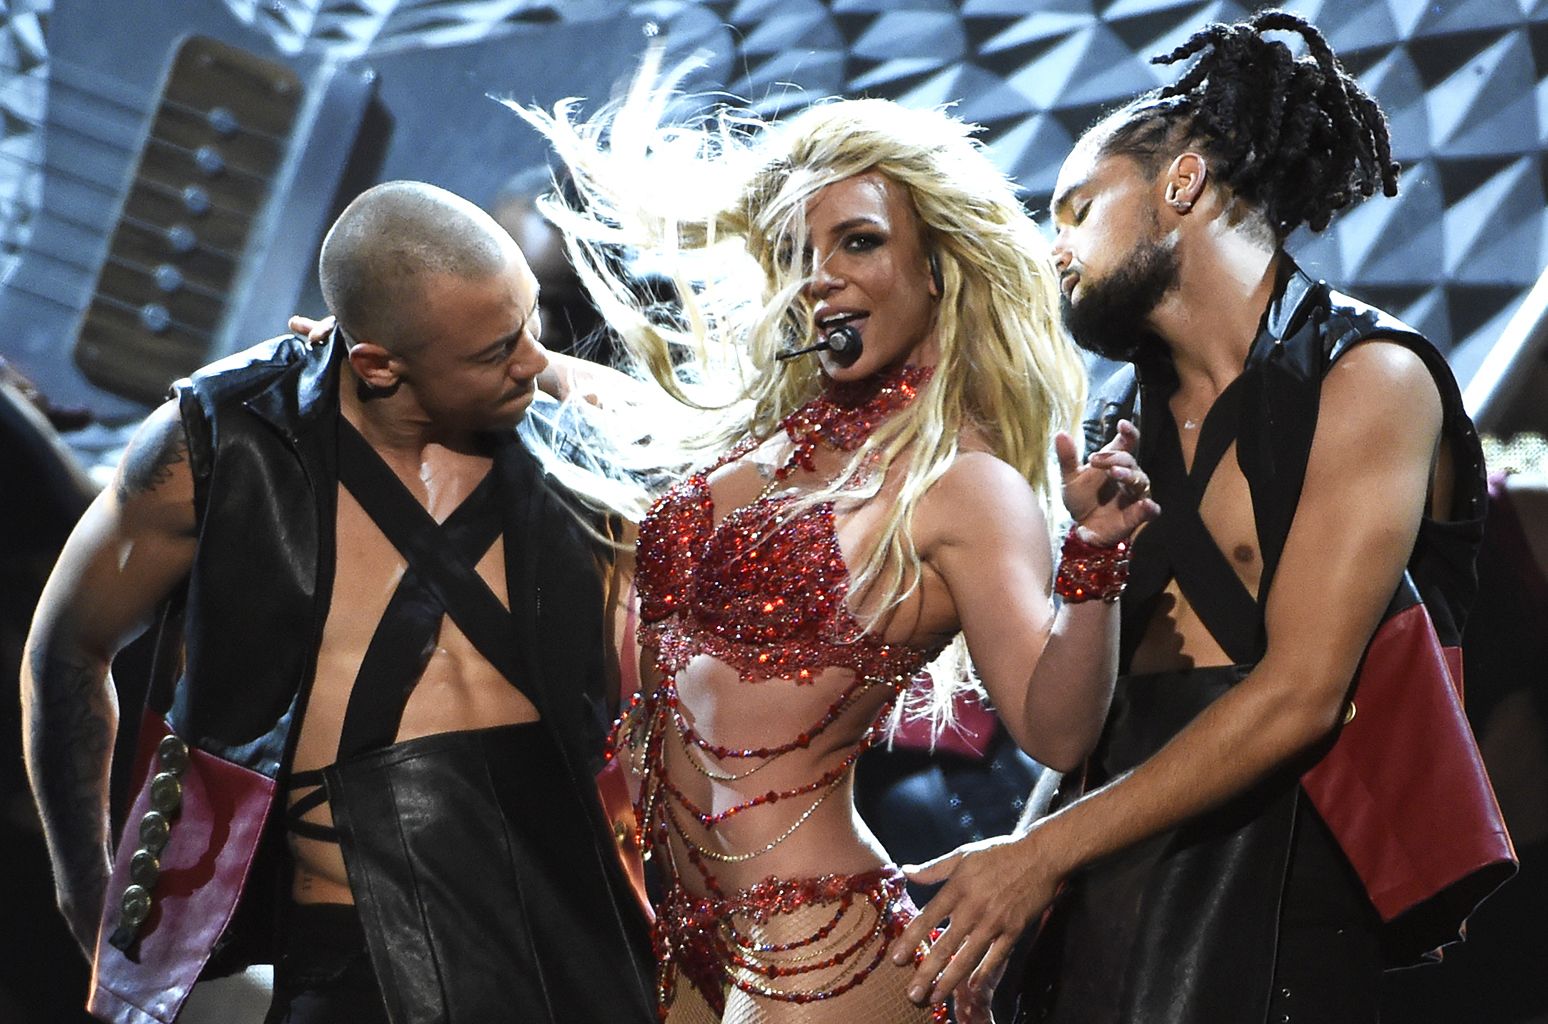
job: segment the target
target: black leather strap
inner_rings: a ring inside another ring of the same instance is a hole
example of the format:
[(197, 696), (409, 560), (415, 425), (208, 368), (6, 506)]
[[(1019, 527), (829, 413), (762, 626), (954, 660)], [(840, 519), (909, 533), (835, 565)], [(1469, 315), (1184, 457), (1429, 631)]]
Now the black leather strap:
[(442, 616), (449, 616), (490, 664), (514, 685), (517, 676), (516, 633), (510, 613), (475, 570), (478, 561), (501, 532), (502, 521), (496, 500), (493, 474), (487, 475), (444, 524), (437, 524), (363, 437), (346, 421), (340, 421), (340, 480), (409, 565), (381, 620), (363, 658), (346, 712), (338, 754), (340, 759), (393, 743), (409, 695), (433, 653)]
[[(501, 534), (503, 526), (494, 473), (489, 473), (443, 523), (436, 523), (359, 432), (342, 417), (339, 424), (339, 480), (409, 564), (372, 635), (353, 684), (342, 725), (336, 760), (340, 762), (394, 744), (408, 699), (435, 649), (443, 616), (451, 618), (485, 659), (513, 685), (518, 677), (515, 623), (511, 614), (476, 571), (477, 563)], [(288, 807), (285, 825), (296, 834), (321, 841), (338, 842), (336, 829), (303, 820), (301, 816), (329, 800), (322, 770), (292, 773), (289, 788), (316, 787)]]
[(1173, 577), (1221, 648), (1238, 664), (1256, 660), (1262, 629), (1258, 605), (1203, 522), (1199, 509), (1211, 479), (1225, 453), (1236, 443), (1244, 404), (1250, 391), (1244, 377), (1239, 377), (1215, 399), (1201, 426), (1192, 466), (1185, 466), (1176, 422), (1169, 409), (1169, 381), (1158, 387), (1144, 389), (1145, 405), (1156, 412), (1148, 418), (1141, 440), (1140, 460), (1149, 473), (1153, 494), (1162, 507), (1162, 515), (1143, 530), (1135, 541), (1129, 585), (1123, 598), (1126, 611), (1120, 663), (1126, 667), (1145, 632), (1157, 599)]
[(1217, 399), (1203, 423), (1193, 465), (1185, 469), (1175, 422), (1169, 414), (1158, 415), (1154, 428), (1158, 432), (1157, 460), (1150, 469), (1153, 489), (1164, 513), (1150, 528), (1158, 530), (1158, 552), (1164, 552), (1169, 570), (1208, 630), (1234, 663), (1250, 663), (1260, 656), (1262, 624), (1258, 604), (1219, 547), (1200, 514), (1200, 506), (1215, 468), (1236, 437), (1242, 391), (1234, 382)]
[(291, 773), (287, 781), (287, 789), (315, 788), (289, 805), (285, 812), (285, 825), (288, 830), (303, 837), (319, 841), (337, 843), (339, 839), (337, 830), (333, 827), (304, 820), (303, 815), (327, 802), (328, 797), (324, 784), (324, 775), (321, 769)]

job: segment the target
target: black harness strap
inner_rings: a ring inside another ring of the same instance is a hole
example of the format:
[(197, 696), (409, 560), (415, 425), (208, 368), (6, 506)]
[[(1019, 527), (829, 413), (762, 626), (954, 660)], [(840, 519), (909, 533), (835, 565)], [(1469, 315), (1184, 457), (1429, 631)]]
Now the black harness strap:
[[(362, 658), (345, 713), (337, 755), (338, 762), (394, 743), (407, 702), (434, 651), (442, 617), (450, 617), (484, 658), (514, 686), (518, 677), (514, 618), (475, 570), (479, 560), (501, 534), (503, 524), (492, 470), (443, 524), (437, 524), (364, 438), (347, 421), (341, 420), (339, 434), (339, 480), (408, 563)], [(318, 787), (288, 807), (288, 826), (297, 834), (325, 841), (338, 841), (335, 829), (300, 820), (300, 816), (327, 801), (321, 770), (292, 773), (290, 787)]]
[[(1163, 513), (1136, 537), (1129, 587), (1124, 596), (1127, 623), (1149, 624), (1156, 600), (1173, 578), (1218, 644), (1237, 664), (1253, 662), (1261, 628), (1257, 603), (1211, 535), (1199, 511), (1214, 471), (1238, 438), (1238, 427), (1249, 390), (1240, 376), (1215, 399), (1202, 424), (1192, 466), (1185, 466), (1177, 424), (1168, 409), (1167, 388), (1145, 387), (1144, 404), (1160, 412), (1148, 418), (1139, 459), (1149, 472), (1154, 495)], [(1125, 666), (1143, 636), (1143, 628), (1130, 627), (1124, 632), (1122, 661)]]
[[(1115, 374), (1097, 394), (1099, 412), (1087, 422), (1088, 448), (1094, 449), (1111, 437), (1117, 418), (1144, 409), (1140, 461), (1148, 470), (1163, 514), (1136, 537), (1125, 604), (1121, 663), (1126, 666), (1154, 612), (1150, 606), (1173, 577), (1224, 651), (1238, 664), (1256, 664), (1267, 647), (1264, 609), (1299, 502), (1318, 418), (1322, 382), (1331, 365), (1354, 345), (1375, 335), (1407, 346), (1425, 360), (1441, 394), (1459, 480), (1481, 480), (1478, 442), (1444, 358), (1409, 326), (1308, 279), (1287, 257), (1280, 270), (1279, 292), (1271, 302), (1241, 374), (1220, 394), (1205, 420), (1192, 470), (1184, 469), (1174, 419), (1167, 413), (1167, 400), (1176, 383), (1175, 371), (1163, 361)], [(1250, 490), (1262, 565), (1257, 595), (1249, 592), (1205, 528), (1197, 510), (1212, 472), (1233, 441), (1237, 446), (1237, 461)], [(1470, 482), (1458, 490), (1451, 517), (1464, 522), (1475, 522), (1483, 513), (1482, 485)], [(1464, 607), (1472, 594), (1465, 570), (1448, 593), (1435, 593), (1430, 613), (1450, 619), (1450, 607)], [(1416, 557), (1425, 560), (1431, 527), (1423, 526)]]
[(340, 479), (407, 561), (412, 572), (481, 653), (509, 681), (519, 676), (512, 616), (474, 569), (477, 561), (500, 531), (500, 515), (494, 500), (494, 475), (487, 476), (464, 505), (478, 498), (481, 506), (473, 511), (484, 525), (481, 531), (471, 523), (469, 541), (485, 540), (475, 555), (451, 558), (445, 544), (462, 532), (453, 523), (463, 508), (446, 521), (453, 531), (449, 538), (359, 434), (351, 428), (341, 433)]
[(304, 820), (303, 815), (327, 802), (327, 793), (323, 787), (324, 777), (322, 768), (291, 773), (286, 786), (292, 789), (316, 787), (292, 803), (286, 810), (286, 826), (288, 830), (300, 836), (318, 841), (338, 843), (339, 839), (337, 830), (333, 827)]
[(437, 524), (363, 438), (351, 426), (340, 434), (340, 480), (409, 565), (379, 624), (361, 664), (347, 710), (339, 750), (340, 759), (393, 743), (407, 698), (433, 652), (442, 614), (450, 617), (485, 658), (512, 684), (517, 677), (512, 617), (474, 568), (501, 531), (501, 520), (491, 472), (443, 524)]
[(1261, 617), (1257, 603), (1209, 531), (1200, 510), (1207, 487), (1222, 458), (1237, 439), (1244, 394), (1243, 377), (1239, 377), (1216, 398), (1202, 424), (1192, 467), (1185, 468), (1175, 420), (1168, 412), (1156, 417), (1158, 469), (1163, 480), (1158, 496), (1164, 512), (1153, 526), (1162, 526), (1162, 550), (1167, 553), (1168, 569), (1212, 636), (1233, 661), (1240, 664), (1256, 660), (1260, 643)]

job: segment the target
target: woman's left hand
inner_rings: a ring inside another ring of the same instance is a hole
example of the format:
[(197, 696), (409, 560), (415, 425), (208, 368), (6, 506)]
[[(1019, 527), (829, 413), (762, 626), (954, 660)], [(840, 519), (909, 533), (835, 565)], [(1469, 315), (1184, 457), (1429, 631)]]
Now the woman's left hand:
[(1134, 454), (1139, 444), (1139, 431), (1129, 420), (1120, 420), (1115, 438), (1082, 465), (1074, 440), (1067, 433), (1059, 432), (1054, 439), (1061, 472), (1061, 492), (1066, 509), (1080, 529), (1083, 541), (1102, 547), (1110, 547), (1128, 538), (1140, 525), (1160, 515), (1160, 507), (1151, 497), (1148, 477), (1139, 466)]

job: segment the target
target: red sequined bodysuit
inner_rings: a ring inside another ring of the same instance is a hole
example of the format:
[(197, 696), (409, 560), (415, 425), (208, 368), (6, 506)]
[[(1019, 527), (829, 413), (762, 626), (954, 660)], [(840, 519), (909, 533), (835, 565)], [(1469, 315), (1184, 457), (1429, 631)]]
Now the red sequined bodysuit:
[[(902, 691), (940, 650), (886, 643), (867, 633), (848, 608), (849, 572), (835, 533), (832, 503), (801, 506), (793, 495), (765, 495), (716, 521), (708, 475), (759, 447), (750, 437), (708, 468), (685, 479), (659, 500), (640, 526), (637, 569), (642, 645), (655, 649), (663, 682), (650, 694), (636, 699), (623, 725), (643, 780), (639, 802), (640, 840), (667, 875), (655, 927), (663, 1020), (684, 976), (717, 1019), (762, 1020), (758, 1013), (736, 1015), (726, 1011), (727, 997), (805, 1004), (832, 999), (856, 988), (879, 968), (889, 943), (915, 913), (896, 868), (795, 879), (771, 877), (728, 893), (716, 878), (711, 864), (739, 865), (771, 852), (792, 836), (849, 777), (857, 759), (875, 740)], [(797, 733), (752, 747), (728, 747), (703, 734), (678, 691), (677, 677), (704, 654), (736, 670), (741, 685), (814, 686), (832, 690), (825, 710)], [(881, 420), (911, 400), (930, 375), (930, 368), (908, 367), (898, 373), (831, 390), (782, 423), (797, 450), (776, 478), (812, 468), (816, 444), (853, 452)], [(790, 788), (747, 791), (735, 785), (791, 753), (807, 749), (859, 702), (874, 703), (876, 686), (889, 691), (876, 714), (827, 770)], [(787, 809), (751, 849), (727, 852), (715, 829), (730, 820), (778, 804)], [(719, 789), (702, 807), (672, 774), (685, 765)], [(903, 1002), (898, 1011), (944, 1021), (944, 1006), (922, 1011)], [(692, 891), (682, 875), (683, 860), (695, 867)]]

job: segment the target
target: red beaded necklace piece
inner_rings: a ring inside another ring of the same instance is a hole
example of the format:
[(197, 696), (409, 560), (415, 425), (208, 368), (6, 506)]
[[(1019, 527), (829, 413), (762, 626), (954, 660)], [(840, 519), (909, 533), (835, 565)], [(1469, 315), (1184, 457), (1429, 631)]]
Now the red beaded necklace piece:
[(874, 375), (861, 381), (833, 384), (820, 395), (784, 418), (780, 424), (796, 447), (788, 461), (774, 473), (782, 481), (798, 469), (815, 472), (815, 452), (819, 443), (840, 451), (856, 451), (885, 419), (912, 402), (933, 374), (934, 367), (910, 365), (889, 373)]

